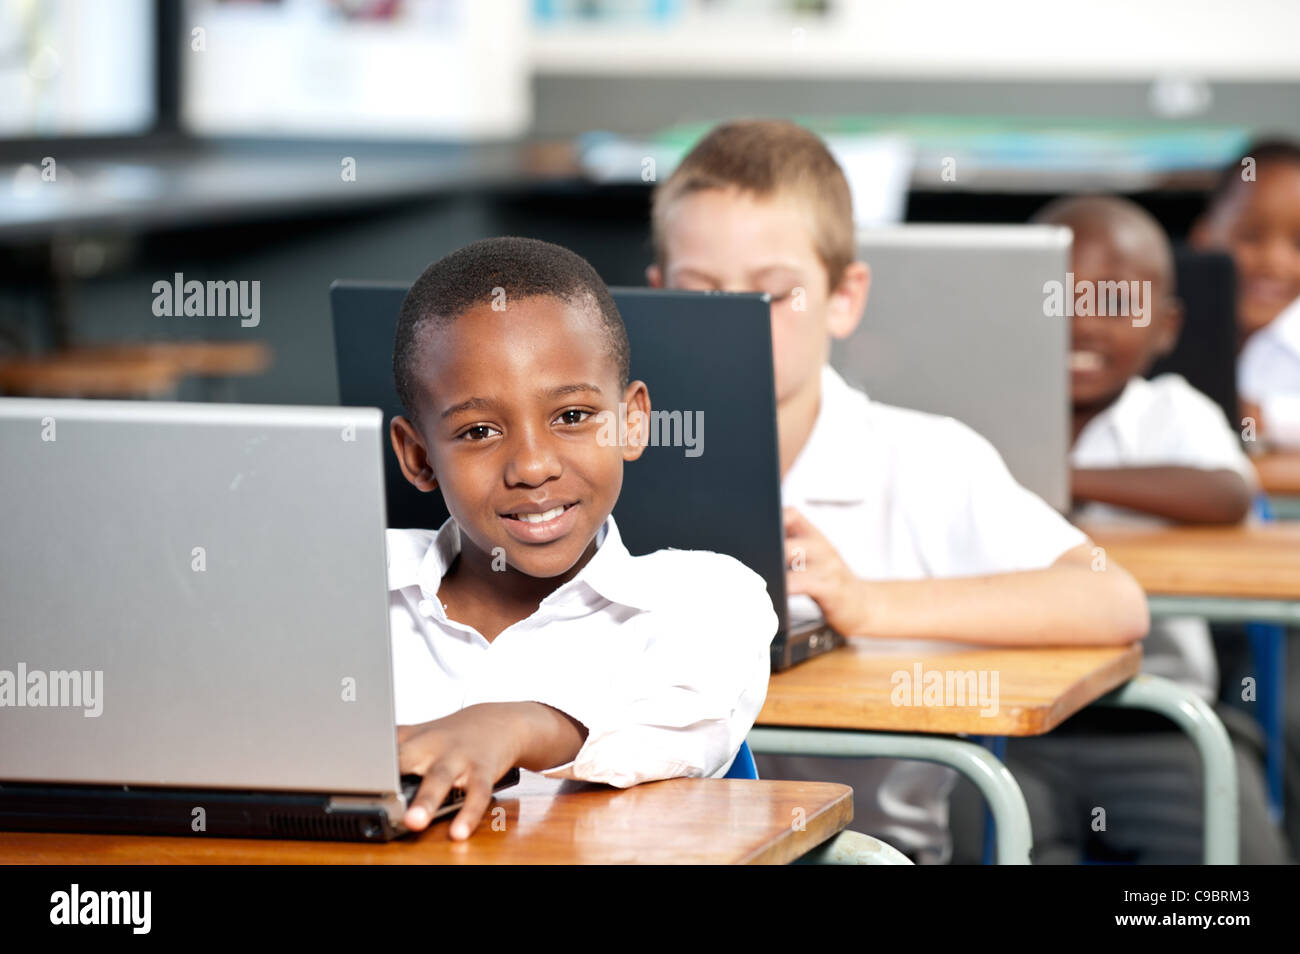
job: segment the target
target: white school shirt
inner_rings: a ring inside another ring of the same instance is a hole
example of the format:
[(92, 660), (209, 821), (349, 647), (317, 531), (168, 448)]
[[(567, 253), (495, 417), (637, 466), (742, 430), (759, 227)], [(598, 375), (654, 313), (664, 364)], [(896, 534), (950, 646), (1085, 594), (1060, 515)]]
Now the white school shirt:
[(991, 443), (956, 419), (877, 403), (846, 383), (830, 366), (823, 367), (821, 406), (808, 440), (782, 482), (783, 504), (798, 508), (827, 537), (857, 577), (894, 580), (993, 574), (1048, 567), (1068, 550), (1085, 542), (1087, 537), (1036, 495), (1016, 482)]
[(1244, 399), (1259, 405), (1270, 436), (1270, 440), (1284, 447), (1300, 449), (1300, 299), (1297, 299), (1265, 327), (1251, 335), (1238, 358), (1238, 389)]
[[(1229, 469), (1241, 475), (1253, 489), (1259, 484), (1254, 469), (1219, 406), (1177, 374), (1163, 374), (1152, 380), (1132, 378), (1116, 401), (1086, 424), (1069, 454), (1072, 467), (1084, 468), (1183, 466), (1206, 469)], [(1216, 658), (1207, 623), (1198, 617), (1155, 620), (1143, 646), (1143, 671), (1182, 682), (1211, 702), (1217, 698), (1218, 675)], [(1084, 522), (1159, 526), (1168, 523), (1161, 518), (1093, 501), (1079, 508), (1074, 516)]]
[(552, 706), (587, 726), (588, 736), (573, 761), (540, 773), (548, 777), (600, 782), (623, 787), (658, 778), (724, 775), (760, 710), (766, 693), (776, 618), (763, 579), (733, 558), (712, 552), (668, 549), (635, 558), (628, 553), (611, 515), (597, 533), (597, 551), (575, 577), (548, 595), (532, 615), (504, 630), (490, 643), (472, 627), (448, 618), (437, 596), (442, 577), (460, 550), (460, 528), (451, 518), (438, 530), (389, 530), (387, 539), (396, 723), (413, 724), (441, 718), (477, 703), (534, 701)]
[[(1016, 482), (991, 444), (971, 428), (951, 418), (880, 404), (849, 385), (828, 365), (822, 369), (820, 408), (810, 436), (782, 482), (783, 505), (798, 508), (827, 538), (856, 576), (881, 581), (994, 574), (1044, 568), (1088, 538), (1036, 495)], [(843, 781), (855, 787), (855, 829), (883, 834), (887, 841), (911, 853), (945, 861), (952, 851), (947, 822), (947, 798), (956, 777), (951, 769), (929, 763), (879, 759), (857, 764), (844, 760), (781, 757), (763, 759), (766, 766), (812, 778)], [(806, 596), (791, 599), (791, 617), (808, 616), (811, 602)]]

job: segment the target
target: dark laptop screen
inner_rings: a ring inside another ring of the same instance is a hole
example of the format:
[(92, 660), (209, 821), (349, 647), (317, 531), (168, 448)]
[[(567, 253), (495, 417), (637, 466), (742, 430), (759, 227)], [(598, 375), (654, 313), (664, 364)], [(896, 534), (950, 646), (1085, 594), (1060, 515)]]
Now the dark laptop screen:
[[(632, 377), (647, 382), (653, 410), (652, 443), (639, 460), (625, 466), (623, 488), (614, 515), (630, 552), (639, 555), (667, 547), (709, 550), (733, 555), (764, 577), (782, 623), (786, 620), (783, 549), (769, 305), (763, 296), (715, 294), (616, 288), (612, 292), (629, 333)], [(341, 404), (381, 408), (389, 420), (401, 411), (392, 377), (392, 349), (397, 316), (406, 285), (336, 282), (331, 291)], [(419, 493), (405, 481), (389, 448), (384, 457), (389, 527), (437, 528), (447, 517), (440, 495)]]

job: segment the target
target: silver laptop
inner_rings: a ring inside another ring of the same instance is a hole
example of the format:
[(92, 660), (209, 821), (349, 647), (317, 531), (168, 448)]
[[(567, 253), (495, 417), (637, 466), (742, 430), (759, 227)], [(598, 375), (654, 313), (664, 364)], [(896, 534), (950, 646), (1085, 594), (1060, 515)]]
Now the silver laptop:
[(383, 840), (401, 833), (400, 819), (419, 779), (398, 778), (385, 557), (381, 414), (376, 409), (3, 399), (0, 408), (0, 779), (0, 829), (142, 831), (177, 834)]
[(860, 257), (871, 266), (872, 280), (864, 318), (852, 338), (834, 343), (830, 362), (848, 381), (884, 403), (952, 416), (974, 428), (996, 447), (1017, 480), (1061, 511), (1069, 509), (1068, 455), (1070, 416), (1068, 367), (1069, 319), (1045, 315), (1045, 282), (1066, 280), (1072, 241), (1070, 229), (1056, 226), (979, 226), (918, 224), (865, 229), (856, 238)]

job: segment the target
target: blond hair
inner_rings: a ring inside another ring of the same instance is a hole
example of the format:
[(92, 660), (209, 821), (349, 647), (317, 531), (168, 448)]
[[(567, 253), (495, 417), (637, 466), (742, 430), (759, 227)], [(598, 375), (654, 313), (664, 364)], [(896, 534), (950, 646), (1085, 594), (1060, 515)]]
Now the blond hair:
[(795, 123), (780, 120), (740, 120), (717, 125), (686, 156), (666, 181), (655, 187), (652, 208), (652, 236), (656, 261), (661, 267), (666, 264), (665, 247), (666, 217), (674, 202), (700, 190), (734, 188), (764, 199), (783, 192), (803, 201), (811, 215), (813, 244), (827, 272), (830, 287), (836, 287), (855, 255), (851, 192), (842, 170), (820, 137)]

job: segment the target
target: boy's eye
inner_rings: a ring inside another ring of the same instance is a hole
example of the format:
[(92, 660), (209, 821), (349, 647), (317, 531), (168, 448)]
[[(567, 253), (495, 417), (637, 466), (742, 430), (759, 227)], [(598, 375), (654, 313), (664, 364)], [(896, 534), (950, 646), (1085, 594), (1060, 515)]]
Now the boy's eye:
[(496, 429), (486, 425), (475, 425), (463, 431), (459, 438), (474, 441), (480, 441), (485, 439), (491, 435)]
[(591, 412), (583, 409), (567, 409), (558, 416), (557, 421), (564, 424), (571, 425), (576, 425), (581, 423), (591, 416)]

